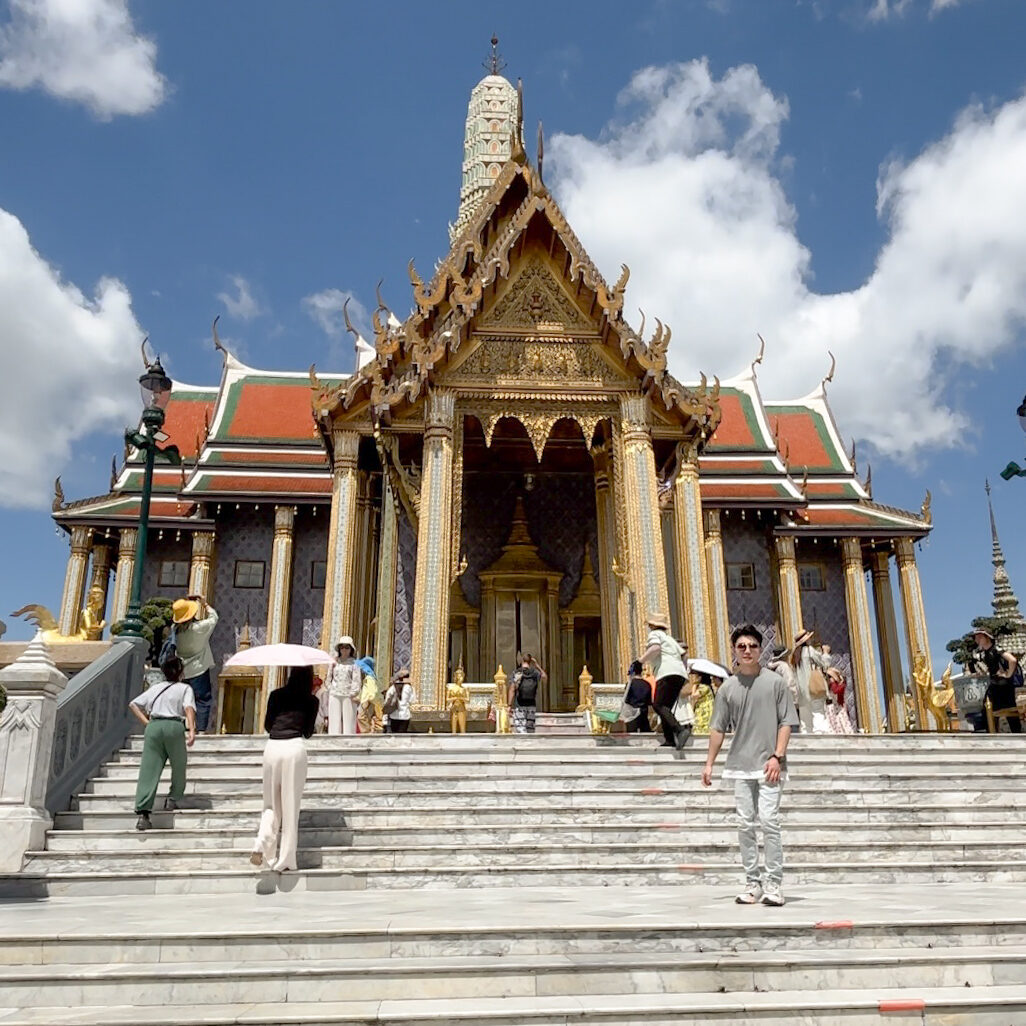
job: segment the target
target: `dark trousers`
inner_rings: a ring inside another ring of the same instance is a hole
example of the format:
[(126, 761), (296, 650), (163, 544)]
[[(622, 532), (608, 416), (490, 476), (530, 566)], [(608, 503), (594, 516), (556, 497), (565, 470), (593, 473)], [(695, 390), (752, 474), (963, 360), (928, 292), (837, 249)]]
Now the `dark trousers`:
[(653, 703), (653, 707), (661, 722), (664, 737), (667, 742), (675, 745), (677, 733), (682, 727), (673, 715), (673, 708), (676, 704), (682, 689), (686, 682), (684, 677), (679, 675), (670, 675), (657, 681)]
[(193, 691), (196, 704), (196, 731), (200, 733), (205, 732), (208, 728), (212, 704), (212, 690), (210, 669), (193, 678), (186, 679), (185, 683), (189, 684)]
[[(990, 700), (995, 711), (1013, 708), (1016, 706), (1015, 695), (1016, 686), (1011, 681), (1007, 682), (997, 683), (992, 680), (987, 690), (985, 698)], [(1008, 716), (1007, 721), (1011, 732), (1016, 733), (1022, 732), (1022, 724), (1019, 716)], [(988, 729), (985, 709), (980, 715), (981, 725), (977, 728), (984, 731)]]
[(648, 706), (641, 708), (639, 715), (632, 720), (627, 722), (626, 727), (626, 732), (651, 732), (651, 726), (648, 713)]
[(407, 733), (409, 730), (410, 721), (407, 719), (397, 719), (389, 718), (389, 733)]

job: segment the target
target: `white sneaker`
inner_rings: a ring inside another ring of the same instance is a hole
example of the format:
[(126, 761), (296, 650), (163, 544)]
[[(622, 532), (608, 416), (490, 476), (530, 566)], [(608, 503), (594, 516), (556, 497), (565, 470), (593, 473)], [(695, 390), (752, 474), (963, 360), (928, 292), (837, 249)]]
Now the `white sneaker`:
[(771, 885), (767, 887), (762, 895), (762, 903), (766, 905), (779, 907), (785, 905), (785, 899), (779, 886)]
[(736, 903), (749, 905), (758, 903), (763, 897), (763, 890), (760, 884), (756, 882), (752, 882), (747, 884), (744, 890), (736, 896)]

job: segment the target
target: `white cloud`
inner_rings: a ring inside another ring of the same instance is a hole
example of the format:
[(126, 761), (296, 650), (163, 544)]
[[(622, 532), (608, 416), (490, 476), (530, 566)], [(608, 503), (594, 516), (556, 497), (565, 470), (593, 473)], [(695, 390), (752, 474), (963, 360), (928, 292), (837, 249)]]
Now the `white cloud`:
[(337, 340), (342, 338), (346, 331), (343, 313), (343, 305), (349, 300), (348, 311), (350, 319), (356, 329), (365, 337), (371, 336), (369, 311), (350, 291), (331, 288), (303, 297), (302, 306), (305, 311), (330, 338)]
[[(901, 17), (916, 6), (918, 0), (872, 0), (872, 5), (867, 12), (867, 17), (872, 21), (885, 21), (893, 17)], [(928, 4), (923, 0), (917, 5), (927, 10), (932, 15), (942, 10), (954, 7), (967, 0), (929, 0)]]
[(118, 115), (140, 115), (157, 108), (166, 96), (166, 81), (156, 68), (156, 44), (136, 32), (125, 0), (10, 0), (11, 19), (0, 28), (0, 86), (22, 90), (38, 87), (56, 97), (82, 103), (104, 121)]
[(217, 297), (223, 304), (229, 316), (240, 320), (249, 321), (265, 312), (260, 304), (252, 294), (248, 281), (242, 275), (232, 275), (231, 280), (236, 292), (234, 296), (226, 292), (218, 293)]
[(67, 282), (33, 249), (26, 230), (17, 218), (0, 208), (0, 342), (4, 371), (0, 378), (0, 506), (31, 507), (47, 503), (52, 494), (52, 482), (70, 458), (73, 445), (93, 431), (120, 430), (138, 419), (141, 406), (137, 381), (142, 369), (139, 347), (143, 334), (131, 310), (131, 298), (123, 283), (110, 278), (99, 281), (94, 298), (87, 297), (74, 285)]
[(1026, 221), (1008, 214), (1026, 206), (1026, 96), (990, 112), (974, 107), (960, 116), (948, 136), (907, 163), (890, 163), (880, 172), (878, 213), (890, 231), (870, 277), (850, 292), (822, 296), (809, 288), (809, 253), (796, 236), (796, 215), (779, 180), (778, 132), (789, 111), (785, 100), (772, 94), (753, 67), (735, 68), (716, 81), (704, 61), (639, 71), (621, 97), (622, 119), (608, 126), (599, 141), (558, 134), (550, 143), (555, 190), (571, 223), (600, 267), (614, 278), (622, 260), (633, 269), (627, 304), (635, 325), (639, 306), (673, 325), (670, 365), (677, 375), (734, 374), (753, 357), (757, 330), (771, 343), (759, 378), (764, 394), (785, 399), (811, 391), (828, 367), (827, 349), (836, 353), (839, 370), (829, 393), (843, 432), (856, 434), (892, 457), (956, 444), (968, 423), (948, 380), (965, 366), (985, 363), (1017, 339), (1026, 320)]

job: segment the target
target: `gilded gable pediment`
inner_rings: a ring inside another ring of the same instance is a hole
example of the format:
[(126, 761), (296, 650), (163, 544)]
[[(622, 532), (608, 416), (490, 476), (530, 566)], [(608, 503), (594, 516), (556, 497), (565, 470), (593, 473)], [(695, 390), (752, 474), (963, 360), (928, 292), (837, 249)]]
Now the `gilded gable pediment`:
[(526, 262), (496, 299), (486, 307), (479, 318), (477, 328), (483, 331), (487, 330), (529, 334), (575, 335), (597, 335), (596, 323), (584, 313), (561, 281), (555, 276), (542, 257), (539, 256)]

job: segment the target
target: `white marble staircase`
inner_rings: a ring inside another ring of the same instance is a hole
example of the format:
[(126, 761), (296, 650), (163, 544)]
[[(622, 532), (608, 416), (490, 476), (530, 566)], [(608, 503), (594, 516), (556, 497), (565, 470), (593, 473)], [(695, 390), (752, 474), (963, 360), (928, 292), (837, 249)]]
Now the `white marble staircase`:
[(256, 870), (246, 861), (261, 806), (258, 739), (201, 737), (189, 761), (188, 809), (154, 815), (155, 830), (137, 833), (131, 806), (140, 748), (137, 739), (100, 770), (19, 874), (0, 878), (0, 1026), (47, 1023), (411, 1023), (845, 1023), (913, 1022), (993, 1026), (1026, 1023), (1026, 745), (1017, 737), (795, 738), (786, 797), (787, 908), (741, 908), (731, 901), (739, 879), (729, 788), (701, 789), (702, 747), (688, 747), (681, 758), (649, 738), (412, 736), (313, 740), (301, 828), (300, 872), (282, 876)]

